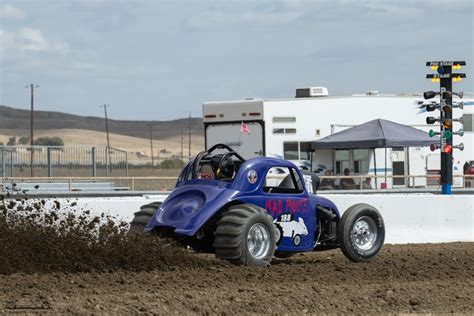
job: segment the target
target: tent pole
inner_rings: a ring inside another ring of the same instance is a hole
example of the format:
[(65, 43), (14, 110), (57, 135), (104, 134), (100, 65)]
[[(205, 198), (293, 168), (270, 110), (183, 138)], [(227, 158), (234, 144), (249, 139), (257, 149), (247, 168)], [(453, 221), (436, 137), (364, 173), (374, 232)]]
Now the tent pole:
[[(407, 187), (411, 187), (410, 167), (410, 155), (409, 153), (410, 147), (406, 147), (406, 161), (405, 163), (407, 167), (406, 170), (405, 175), (407, 175), (409, 176), (405, 178), (405, 186)], [(413, 178), (413, 187), (415, 182)]]
[(376, 153), (375, 148), (373, 148), (374, 160), (374, 165), (375, 181), (375, 189), (378, 189), (378, 185), (377, 172), (376, 157)]
[(388, 188), (387, 179), (387, 147), (385, 147), (385, 184), (386, 188)]

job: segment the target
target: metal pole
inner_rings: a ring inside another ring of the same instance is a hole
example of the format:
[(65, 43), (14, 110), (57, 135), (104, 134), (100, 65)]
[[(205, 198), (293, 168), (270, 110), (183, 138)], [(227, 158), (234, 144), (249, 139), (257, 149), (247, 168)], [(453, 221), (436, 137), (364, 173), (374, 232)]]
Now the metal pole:
[(97, 176), (96, 154), (96, 147), (93, 147), (91, 152), (92, 166), (92, 176), (95, 177)]
[(154, 159), (153, 142), (152, 129), (152, 125), (150, 122), (149, 127), (149, 131), (150, 143), (151, 153), (152, 169), (154, 169)]
[(181, 130), (181, 160), (184, 160), (183, 146), (184, 142), (184, 131), (182, 127)]
[(5, 177), (5, 163), (4, 154), (4, 150), (5, 149), (1, 148), (0, 149), (2, 153), (1, 155), (2, 163), (2, 171), (1, 176), (4, 177)]
[(48, 146), (47, 149), (47, 171), (48, 177), (52, 177), (52, 173), (51, 156), (51, 147)]
[(34, 160), (34, 150), (33, 146), (34, 138), (34, 89), (35, 85), (31, 83), (30, 86), (31, 103), (30, 118), (30, 147), (31, 145), (30, 152), (30, 176), (34, 178), (34, 170), (33, 166)]
[[(442, 133), (446, 130), (452, 133), (452, 78), (440, 78), (440, 106), (442, 110), (441, 116), (444, 117), (441, 123), (441, 168), (441, 178), (442, 194), (447, 195), (452, 195), (453, 171), (453, 155), (452, 150), (449, 152), (445, 152), (442, 147), (445, 145), (453, 146), (453, 137), (444, 137)], [(445, 74), (451, 75), (452, 71), (452, 66), (445, 66)], [(445, 105), (450, 108), (450, 111), (444, 111), (443, 108)], [(446, 122), (451, 120), (451, 125), (444, 126), (444, 122)]]
[(106, 150), (106, 176), (109, 176), (109, 156), (110, 144), (109, 131), (108, 122), (107, 107), (111, 105), (104, 104), (103, 106), (104, 108), (104, 112), (106, 128), (107, 147)]
[(33, 146), (34, 136), (34, 131), (33, 133), (34, 125), (34, 85), (32, 84), (30, 84), (31, 96), (31, 102), (30, 121), (30, 146)]
[(126, 170), (127, 184), (128, 185), (129, 170), (128, 167), (128, 152), (125, 152), (125, 166)]
[(378, 189), (378, 182), (377, 173), (376, 156), (376, 150), (377, 149), (373, 148), (374, 158), (374, 165), (375, 181), (375, 189)]
[(188, 127), (188, 158), (189, 160), (191, 157), (191, 112), (189, 112)]
[[(405, 174), (407, 177), (405, 179), (405, 185), (406, 187), (410, 187), (411, 185), (410, 168), (410, 157), (409, 153), (410, 147), (405, 147), (406, 149), (406, 161), (405, 163), (407, 167), (405, 173)], [(415, 185), (415, 181), (413, 178), (413, 186)]]
[[(385, 147), (385, 183), (386, 189), (388, 189), (387, 178), (387, 147)], [(392, 182), (393, 184), (393, 179)]]

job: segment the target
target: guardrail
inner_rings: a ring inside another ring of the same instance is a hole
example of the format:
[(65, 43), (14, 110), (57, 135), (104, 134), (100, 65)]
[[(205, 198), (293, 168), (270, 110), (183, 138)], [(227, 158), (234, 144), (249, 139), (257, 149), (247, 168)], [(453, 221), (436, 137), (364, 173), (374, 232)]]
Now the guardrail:
[[(321, 183), (323, 179), (333, 180), (352, 179), (356, 184), (357, 188), (353, 189), (374, 189), (376, 188), (368, 187), (364, 186), (366, 179), (384, 180), (386, 184), (388, 179), (405, 179), (405, 185), (399, 185), (395, 187), (399, 187), (411, 188), (432, 188), (440, 186), (439, 182), (442, 176), (440, 175), (379, 175), (375, 176), (371, 175), (350, 175), (348, 176), (320, 176)], [(461, 179), (461, 185), (453, 185), (453, 187), (458, 188), (474, 188), (474, 175), (465, 174), (467, 175), (453, 175), (453, 179)], [(432, 182), (437, 182), (439, 183), (435, 185), (417, 186), (411, 186), (406, 184), (411, 182), (415, 183), (415, 179), (423, 179), (423, 178)], [(386, 187), (381, 189), (387, 189)]]
[(87, 187), (78, 188), (75, 184), (82, 183), (82, 184), (87, 183), (93, 188), (94, 183), (101, 183), (108, 182), (113, 184), (110, 188), (111, 191), (120, 190), (122, 191), (127, 190), (133, 191), (137, 190), (144, 191), (160, 191), (173, 189), (178, 177), (161, 177), (4, 177), (1, 181), (2, 190), (9, 189), (15, 191), (21, 191), (22, 184), (28, 184), (29, 191), (34, 192), (35, 190), (30, 188), (32, 183), (33, 184), (37, 185), (39, 190), (43, 184), (62, 184), (66, 186), (68, 191), (76, 191), (87, 190)]

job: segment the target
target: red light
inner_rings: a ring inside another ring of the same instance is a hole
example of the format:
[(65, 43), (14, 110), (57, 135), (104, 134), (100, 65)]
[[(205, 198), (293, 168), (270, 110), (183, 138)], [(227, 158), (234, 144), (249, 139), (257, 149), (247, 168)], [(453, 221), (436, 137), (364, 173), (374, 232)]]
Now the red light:
[(259, 112), (251, 112), (250, 111), (249, 116), (259, 116), (262, 114)]
[(431, 144), (430, 147), (430, 151), (435, 151), (437, 148), (438, 147), (434, 144)]
[(452, 146), (448, 145), (444, 145), (443, 150), (444, 153), (448, 154), (452, 152)]
[(216, 115), (214, 114), (209, 114), (204, 116), (206, 117), (204, 118), (216, 118)]

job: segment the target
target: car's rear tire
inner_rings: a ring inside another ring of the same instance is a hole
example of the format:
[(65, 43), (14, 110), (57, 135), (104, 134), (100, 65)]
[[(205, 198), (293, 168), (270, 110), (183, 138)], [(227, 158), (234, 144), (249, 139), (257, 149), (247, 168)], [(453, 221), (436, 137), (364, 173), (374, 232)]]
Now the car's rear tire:
[(381, 215), (377, 209), (370, 205), (361, 203), (351, 206), (343, 215), (338, 225), (337, 233), (342, 251), (347, 258), (355, 262), (366, 262), (372, 260), (379, 252), (383, 246), (385, 235), (385, 226)]
[(146, 225), (157, 209), (161, 206), (162, 202), (152, 202), (154, 203), (147, 204), (140, 207), (140, 211), (134, 213), (134, 217), (131, 223), (130, 222), (130, 227), (128, 233), (130, 235), (132, 234), (143, 233), (144, 229)]
[(217, 228), (215, 232), (215, 238), (214, 245), (216, 257), (230, 262), (236, 265), (259, 266), (264, 266), (269, 265), (275, 252), (276, 246), (276, 228), (270, 215), (263, 209), (251, 204), (243, 204), (230, 207), (227, 211), (223, 212), (221, 219), (217, 222)]

